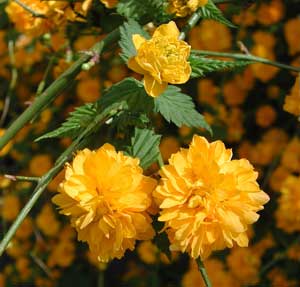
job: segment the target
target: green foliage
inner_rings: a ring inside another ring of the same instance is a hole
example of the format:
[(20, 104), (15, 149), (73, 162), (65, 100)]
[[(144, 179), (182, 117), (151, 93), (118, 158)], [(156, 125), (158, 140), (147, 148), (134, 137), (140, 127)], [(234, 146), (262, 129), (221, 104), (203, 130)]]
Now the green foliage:
[(115, 103), (124, 103), (124, 109), (129, 110), (134, 113), (137, 112), (148, 113), (153, 110), (154, 104), (153, 99), (146, 94), (143, 84), (139, 81), (133, 78), (127, 78), (122, 81), (114, 85), (101, 97), (99, 102), (99, 106), (103, 108), (107, 107)]
[(166, 7), (168, 4), (166, 0), (120, 0), (117, 6), (117, 12), (128, 19), (133, 19), (143, 24), (154, 21), (156, 24), (169, 21), (172, 16), (166, 13)]
[(124, 132), (126, 133), (130, 127), (136, 127), (143, 128), (148, 126), (150, 121), (146, 114), (140, 113), (132, 113), (131, 111), (127, 110), (128, 111), (123, 111), (118, 114), (118, 115), (114, 117), (112, 124), (113, 127), (116, 127), (118, 132)]
[(150, 38), (147, 32), (145, 32), (138, 22), (135, 21), (131, 19), (129, 21), (124, 23), (120, 28), (120, 39), (119, 44), (122, 50), (121, 57), (125, 62), (127, 62), (129, 58), (130, 58), (136, 55), (136, 50), (132, 40), (132, 35), (137, 34), (141, 34), (144, 38), (148, 39)]
[(241, 68), (253, 63), (252, 61), (242, 60), (227, 61), (216, 59), (209, 58), (195, 54), (192, 52), (189, 58), (189, 61), (192, 68), (192, 72), (191, 76), (192, 78), (201, 77), (205, 76), (207, 73), (219, 71), (229, 70)]
[(159, 147), (161, 136), (156, 134), (151, 130), (149, 129), (145, 129), (135, 128), (134, 136), (131, 139), (131, 145), (128, 149), (128, 152), (131, 156), (136, 157), (140, 159), (140, 166), (145, 169), (149, 167), (153, 162), (157, 161), (158, 157), (160, 153)]
[(70, 137), (74, 138), (78, 136), (99, 113), (105, 113), (121, 108), (125, 110), (129, 110), (133, 113), (138, 113), (142, 112), (146, 113), (152, 111), (154, 107), (153, 99), (147, 95), (141, 82), (138, 81), (132, 78), (126, 78), (126, 79), (113, 86), (104, 94), (100, 100), (94, 103), (89, 103), (75, 109), (75, 111), (70, 113), (70, 115), (61, 127), (42, 136), (34, 141), (39, 141), (46, 138), (65, 137)]
[(181, 93), (181, 90), (177, 87), (169, 85), (166, 91), (154, 100), (155, 106), (155, 111), (161, 113), (162, 115), (169, 123), (172, 122), (179, 127), (185, 125), (189, 127), (200, 127), (204, 128), (210, 132), (212, 132), (210, 127), (205, 120), (203, 116), (196, 109), (191, 97), (185, 94)]
[(44, 139), (60, 137), (70, 137), (74, 138), (83, 131), (94, 118), (97, 114), (97, 110), (94, 103), (89, 103), (82, 106), (75, 108), (75, 110), (74, 111), (70, 113), (70, 115), (64, 123), (59, 128), (55, 130), (45, 134), (35, 140), (35, 142), (37, 142)]
[(208, 0), (208, 2), (205, 6), (200, 8), (200, 9), (202, 16), (203, 19), (212, 19), (217, 21), (227, 26), (232, 28), (236, 28), (237, 27), (233, 24), (223, 16), (223, 14), (213, 2), (212, 0)]

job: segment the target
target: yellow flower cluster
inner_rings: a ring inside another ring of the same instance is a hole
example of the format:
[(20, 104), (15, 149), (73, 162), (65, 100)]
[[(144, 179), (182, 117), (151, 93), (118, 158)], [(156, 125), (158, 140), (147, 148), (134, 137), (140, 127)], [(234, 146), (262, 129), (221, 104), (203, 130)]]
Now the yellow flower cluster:
[(179, 17), (184, 17), (195, 12), (198, 8), (203, 6), (207, 4), (208, 0), (169, 0), (169, 4), (168, 11), (169, 13), (174, 14)]
[(133, 42), (137, 52), (136, 56), (129, 59), (128, 64), (129, 68), (138, 73), (144, 75), (144, 83), (146, 92), (153, 97), (159, 96), (167, 88), (168, 83), (175, 84), (181, 84), (187, 82), (191, 73), (191, 68), (189, 63), (187, 60), (190, 53), (190, 46), (185, 42), (178, 39), (179, 35), (179, 31), (174, 21), (172, 21), (167, 24), (163, 24), (156, 29), (151, 39), (147, 40), (138, 34), (133, 35)]
[[(33, 36), (38, 36), (48, 32), (55, 29), (60, 28), (68, 21), (82, 21), (80, 15), (83, 16), (86, 14), (89, 7), (89, 0), (85, 0), (84, 2), (76, 3), (74, 9), (73, 9), (68, 1), (52, 1), (30, 0), (22, 0), (22, 4), (28, 9), (24, 9), (21, 5), (14, 1), (10, 1), (10, 2), (5, 9), (11, 21), (14, 23), (17, 30), (24, 33), (27, 33)], [(37, 15), (33, 15), (34, 12)]]
[(236, 160), (231, 160), (232, 154), (231, 150), (226, 149), (221, 140), (209, 144), (205, 138), (195, 135), (189, 149), (183, 149), (170, 157), (169, 164), (163, 167), (160, 173), (162, 178), (160, 184), (154, 192), (154, 196), (162, 210), (158, 221), (163, 221), (171, 243), (170, 250), (188, 252), (194, 259), (200, 256), (203, 260), (208, 257), (212, 251), (232, 247), (234, 241), (240, 246), (248, 246), (248, 237), (246, 233), (248, 226), (258, 220), (259, 216), (256, 212), (262, 209), (264, 204), (269, 200), (268, 195), (260, 190), (256, 181), (257, 175), (252, 166), (246, 159)]
[(154, 231), (151, 225), (151, 219), (147, 211), (151, 204), (151, 194), (156, 185), (156, 181), (149, 177), (144, 176), (142, 170), (138, 165), (140, 161), (129, 157), (120, 152), (116, 152), (113, 146), (106, 144), (96, 151), (92, 151), (85, 149), (77, 154), (71, 165), (67, 165), (66, 172), (66, 178), (61, 184), (59, 190), (60, 193), (53, 198), (53, 202), (60, 206), (61, 213), (71, 217), (71, 222), (78, 232), (78, 239), (82, 241), (88, 242), (91, 251), (97, 256), (99, 261), (106, 262), (113, 258), (121, 258), (127, 249), (134, 250), (135, 240), (146, 240), (151, 239), (154, 235)]

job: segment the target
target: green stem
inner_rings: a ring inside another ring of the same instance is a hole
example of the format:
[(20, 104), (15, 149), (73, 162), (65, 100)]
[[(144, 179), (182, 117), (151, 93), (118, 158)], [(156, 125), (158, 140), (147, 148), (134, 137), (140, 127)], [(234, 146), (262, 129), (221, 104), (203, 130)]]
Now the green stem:
[(10, 227), (8, 231), (3, 238), (0, 244), (0, 256), (2, 255), (10, 241), (19, 227), (34, 205), (52, 179), (61, 169), (67, 160), (71, 157), (73, 152), (85, 146), (87, 142), (86, 138), (95, 128), (99, 128), (104, 122), (119, 110), (106, 110), (101, 113), (90, 123), (86, 129), (69, 147), (57, 160), (54, 167), (43, 176), (40, 179), (34, 191), (32, 196), (23, 208), (14, 222)]
[(197, 260), (198, 268), (200, 272), (205, 283), (206, 287), (212, 287), (212, 285), (210, 281), (207, 273), (203, 263), (201, 259), (199, 257)]
[(25, 10), (31, 14), (32, 14), (32, 16), (39, 18), (46, 18), (46, 16), (45, 15), (35, 11), (30, 7), (25, 4), (19, 0), (12, 0), (15, 2), (21, 7)]
[(238, 53), (231, 53), (219, 52), (200, 50), (192, 50), (192, 53), (199, 55), (206, 56), (214, 56), (219, 57), (230, 58), (238, 60), (246, 60), (273, 66), (284, 69), (297, 72), (300, 72), (300, 66), (299, 68), (273, 61), (263, 58), (251, 55), (242, 54)]
[(22, 176), (18, 176), (6, 174), (5, 173), (4, 177), (10, 180), (14, 181), (18, 181), (35, 182), (39, 182), (40, 178), (41, 177), (32, 177)]
[(161, 153), (159, 153), (158, 157), (157, 161), (158, 160), (159, 167), (162, 168), (164, 165), (164, 163)]
[(13, 95), (17, 81), (18, 77), (18, 73), (17, 69), (15, 65), (14, 43), (11, 39), (8, 43), (8, 47), (10, 62), (12, 69), (12, 74), (10, 83), (8, 91), (6, 96), (3, 111), (0, 120), (0, 128), (4, 123), (8, 113), (12, 95)]
[(57, 57), (53, 56), (50, 59), (45, 72), (42, 80), (38, 86), (36, 93), (36, 95), (37, 97), (41, 95), (44, 89), (49, 76), (51, 70), (55, 62), (55, 58)]
[[(43, 108), (53, 101), (64, 89), (66, 89), (79, 73), (83, 64), (87, 62), (91, 57), (90, 53), (85, 53), (67, 70), (45, 90), (40, 96), (36, 98), (32, 105), (27, 108), (11, 125), (6, 131), (6, 132), (0, 139), (0, 150), (7, 144), (10, 139), (14, 137), (17, 132), (28, 122), (35, 116), (41, 112)], [(119, 38), (119, 29), (116, 29), (110, 33), (101, 41), (91, 48), (91, 52), (97, 53), (101, 54), (104, 49), (107, 48)]]
[(192, 14), (192, 15), (188, 20), (186, 24), (181, 31), (179, 38), (180, 40), (184, 40), (190, 30), (197, 24), (201, 17), (201, 6), (197, 11)]
[(97, 287), (105, 287), (105, 279), (104, 274), (105, 274), (103, 270), (99, 270), (98, 278)]

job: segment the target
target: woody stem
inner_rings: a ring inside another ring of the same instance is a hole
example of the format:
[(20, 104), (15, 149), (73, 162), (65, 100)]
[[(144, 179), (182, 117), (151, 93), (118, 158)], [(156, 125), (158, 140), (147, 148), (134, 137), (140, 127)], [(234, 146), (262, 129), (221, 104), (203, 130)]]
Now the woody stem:
[[(4, 135), (0, 139), (0, 150), (8, 143), (10, 139), (14, 137), (19, 130), (34, 117), (36, 116), (50, 103), (65, 89), (70, 86), (70, 84), (75, 78), (81, 70), (82, 65), (88, 61), (91, 57), (90, 53), (85, 53), (68, 69), (57, 79), (43, 92), (39, 96), (35, 98), (34, 102), (17, 118), (6, 131)], [(101, 54), (105, 48), (109, 47), (110, 45), (118, 40), (119, 36), (119, 29), (115, 29), (104, 38), (104, 39), (93, 46), (90, 51), (96, 53)]]

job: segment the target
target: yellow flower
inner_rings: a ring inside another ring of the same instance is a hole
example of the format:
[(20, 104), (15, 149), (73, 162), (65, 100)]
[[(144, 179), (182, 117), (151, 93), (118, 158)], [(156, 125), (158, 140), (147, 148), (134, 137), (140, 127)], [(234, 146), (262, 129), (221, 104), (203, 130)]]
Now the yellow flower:
[(62, 214), (70, 216), (72, 225), (78, 231), (78, 240), (88, 242), (91, 252), (97, 256), (99, 261), (106, 262), (114, 258), (121, 258), (127, 249), (134, 250), (135, 240), (146, 240), (151, 239), (154, 235), (154, 231), (151, 225), (151, 219), (147, 212), (151, 204), (151, 194), (156, 185), (156, 181), (143, 175), (143, 171), (139, 166), (139, 160), (125, 156), (122, 152), (118, 152), (109, 144), (105, 144), (96, 151), (85, 149), (79, 152), (74, 159), (72, 164), (67, 164), (65, 180), (61, 184), (59, 189), (60, 193), (53, 198), (53, 202), (60, 206)]
[(165, 221), (165, 228), (169, 236), (171, 250), (187, 251), (194, 259), (200, 256), (203, 260), (208, 257), (212, 251), (232, 247), (234, 241), (240, 246), (248, 246), (247, 230), (249, 225), (258, 220), (259, 216), (256, 212), (263, 209), (263, 205), (269, 200), (268, 195), (261, 191), (256, 181), (258, 174), (253, 170), (253, 166), (246, 159), (236, 160), (231, 160), (232, 154), (231, 150), (227, 149), (221, 141), (210, 143), (203, 137), (195, 135), (189, 149), (182, 149), (171, 157), (168, 165), (164, 166), (160, 172), (162, 178), (160, 184), (155, 190), (154, 195), (162, 211), (158, 221)]
[(129, 68), (138, 73), (144, 75), (144, 83), (146, 91), (150, 96), (155, 97), (159, 96), (167, 87), (168, 83), (175, 84), (181, 84), (187, 82), (191, 73), (191, 68), (189, 63), (187, 60), (190, 53), (190, 46), (185, 42), (178, 39), (179, 35), (179, 31), (175, 23), (172, 21), (167, 24), (162, 25), (156, 29), (152, 37), (152, 39), (148, 40), (137, 34), (133, 35), (132, 39), (137, 52), (136, 56), (129, 59), (128, 64)]
[(208, 0), (169, 0), (169, 4), (168, 11), (169, 13), (174, 14), (179, 17), (184, 17), (196, 11), (198, 8), (203, 6), (207, 4)]
[(297, 77), (297, 78), (294, 85), (293, 86), (289, 95), (285, 97), (285, 100), (283, 108), (286, 111), (296, 116), (300, 116), (300, 104), (299, 106), (300, 98), (300, 77)]

